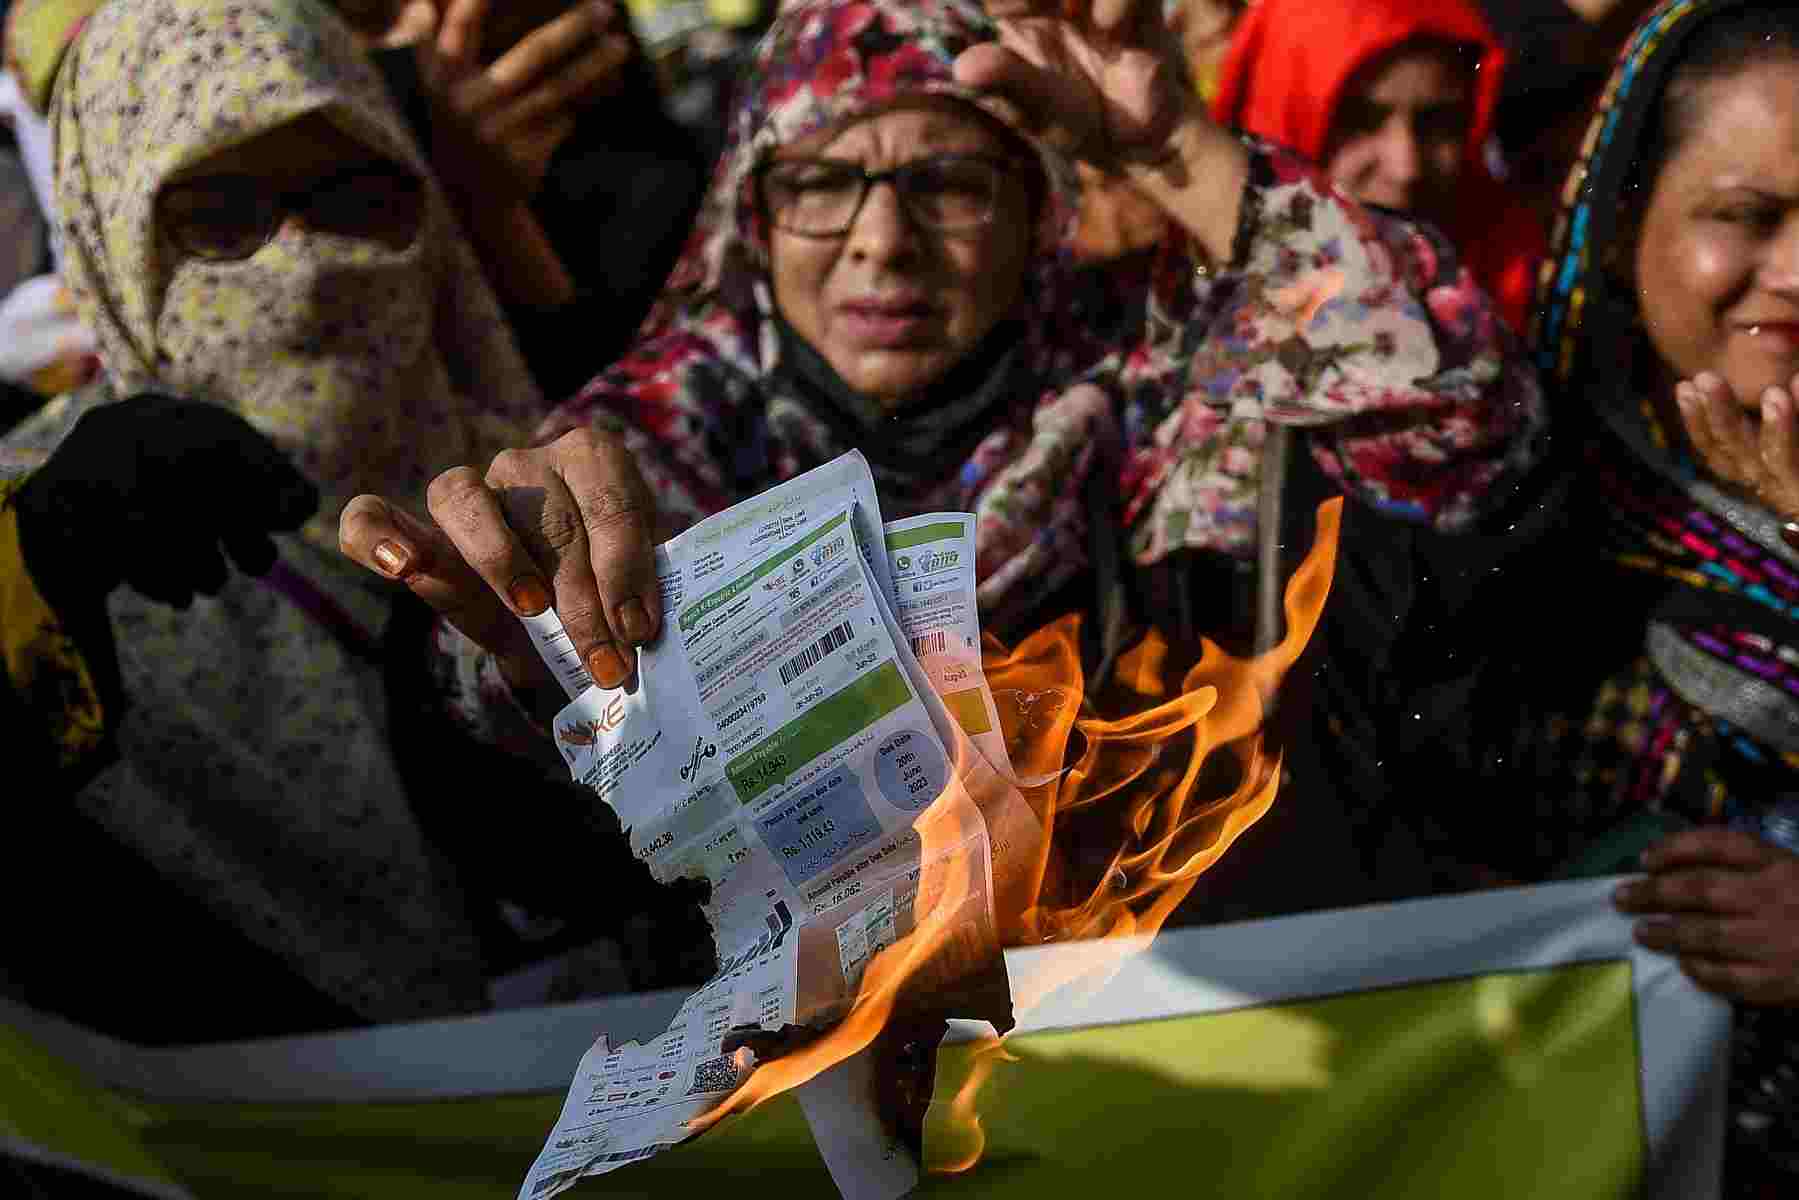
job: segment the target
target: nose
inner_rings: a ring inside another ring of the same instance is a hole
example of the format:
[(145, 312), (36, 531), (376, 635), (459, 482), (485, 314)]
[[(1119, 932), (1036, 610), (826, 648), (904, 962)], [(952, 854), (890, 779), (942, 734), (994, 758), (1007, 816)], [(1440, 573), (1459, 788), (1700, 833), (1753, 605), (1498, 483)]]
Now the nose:
[(1770, 291), (1799, 302), (1799, 213), (1790, 213), (1782, 223), (1776, 236), (1769, 242), (1759, 272), (1762, 286)]
[(882, 263), (906, 257), (917, 250), (919, 234), (915, 223), (892, 180), (871, 185), (850, 229), (847, 249), (852, 257)]
[(1382, 127), (1379, 142), (1379, 151), (1382, 173), (1391, 183), (1408, 189), (1417, 183), (1423, 173), (1423, 151), (1415, 129), (1405, 113), (1396, 111)]

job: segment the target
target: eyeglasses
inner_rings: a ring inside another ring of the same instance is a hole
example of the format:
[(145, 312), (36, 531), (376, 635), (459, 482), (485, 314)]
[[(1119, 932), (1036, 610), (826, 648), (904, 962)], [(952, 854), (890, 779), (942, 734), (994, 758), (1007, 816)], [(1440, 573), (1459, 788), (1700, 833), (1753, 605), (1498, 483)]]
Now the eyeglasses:
[(890, 182), (909, 215), (925, 228), (946, 233), (969, 232), (991, 224), (998, 210), (1003, 187), (1020, 164), (1004, 158), (968, 155), (943, 155), (920, 159), (882, 171), (868, 171), (853, 162), (829, 158), (773, 160), (758, 170), (764, 209), (775, 226), (800, 236), (831, 237), (843, 235), (853, 224), (872, 186)]
[(157, 197), (158, 225), (177, 249), (201, 259), (223, 261), (247, 258), (269, 242), (289, 213), (301, 215), (309, 229), (377, 240), (400, 249), (415, 240), (423, 214), (424, 182), (415, 174), (391, 163), (355, 166), (285, 193), (272, 191), (267, 180), (253, 175), (215, 175), (174, 182), (164, 187)]

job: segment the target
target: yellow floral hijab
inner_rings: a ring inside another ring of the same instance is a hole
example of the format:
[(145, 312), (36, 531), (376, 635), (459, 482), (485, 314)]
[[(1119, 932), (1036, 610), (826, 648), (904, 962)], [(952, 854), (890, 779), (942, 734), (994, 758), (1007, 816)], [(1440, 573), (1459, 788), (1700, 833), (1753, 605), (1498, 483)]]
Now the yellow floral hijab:
[[(63, 63), (52, 100), (58, 215), (67, 251), (66, 271), (117, 395), (153, 388), (230, 405), (276, 441), (320, 487), (325, 500), (306, 533), (319, 545), (335, 548), (336, 518), (346, 500), (365, 490), (416, 503), (434, 474), (523, 442), (543, 406), (496, 302), (382, 82), (338, 17), (318, 0), (131, 0), (107, 4), (92, 15)], [(428, 180), (421, 234), (406, 250), (309, 230), (281, 235), (241, 262), (207, 262), (184, 257), (159, 236), (154, 215), (159, 187), (209, 156), (312, 113), (320, 113), (350, 136)]]

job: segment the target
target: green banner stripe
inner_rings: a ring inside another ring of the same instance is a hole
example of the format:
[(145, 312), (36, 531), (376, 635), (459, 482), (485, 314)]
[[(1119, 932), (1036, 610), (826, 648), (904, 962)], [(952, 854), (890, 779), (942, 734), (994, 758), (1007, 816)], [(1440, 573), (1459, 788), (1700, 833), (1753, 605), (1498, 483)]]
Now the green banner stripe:
[(842, 513), (789, 547), (778, 552), (744, 575), (702, 598), (681, 612), (679, 626), (683, 632), (732, 601), (760, 580), (846, 522), (848, 513)]
[(169, 1183), (173, 1180), (135, 1131), (136, 1114), (132, 1106), (117, 1099), (20, 1031), (0, 1024), (0, 1139), (28, 1143), (56, 1158), (81, 1161), (105, 1173), (130, 1179)]
[(941, 522), (886, 535), (886, 546), (889, 551), (898, 551), (933, 541), (961, 537), (964, 531), (964, 522)]
[(815, 706), (810, 712), (796, 718), (728, 762), (725, 771), (741, 802), (746, 804), (784, 781), (794, 771), (906, 703), (912, 695), (894, 660), (888, 661)]

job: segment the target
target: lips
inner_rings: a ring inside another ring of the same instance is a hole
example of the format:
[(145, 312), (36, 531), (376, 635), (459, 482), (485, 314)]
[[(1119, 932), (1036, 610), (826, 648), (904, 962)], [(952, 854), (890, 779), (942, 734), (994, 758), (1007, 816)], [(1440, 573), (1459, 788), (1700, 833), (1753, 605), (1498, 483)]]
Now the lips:
[(1744, 336), (1751, 351), (1778, 356), (1782, 360), (1790, 361), (1799, 354), (1799, 320), (1788, 320), (1754, 322), (1750, 321), (1740, 322), (1738, 332)]
[(857, 342), (874, 347), (901, 347), (917, 341), (935, 325), (938, 315), (937, 307), (921, 296), (903, 295), (858, 299), (838, 305), (837, 313), (845, 332)]

